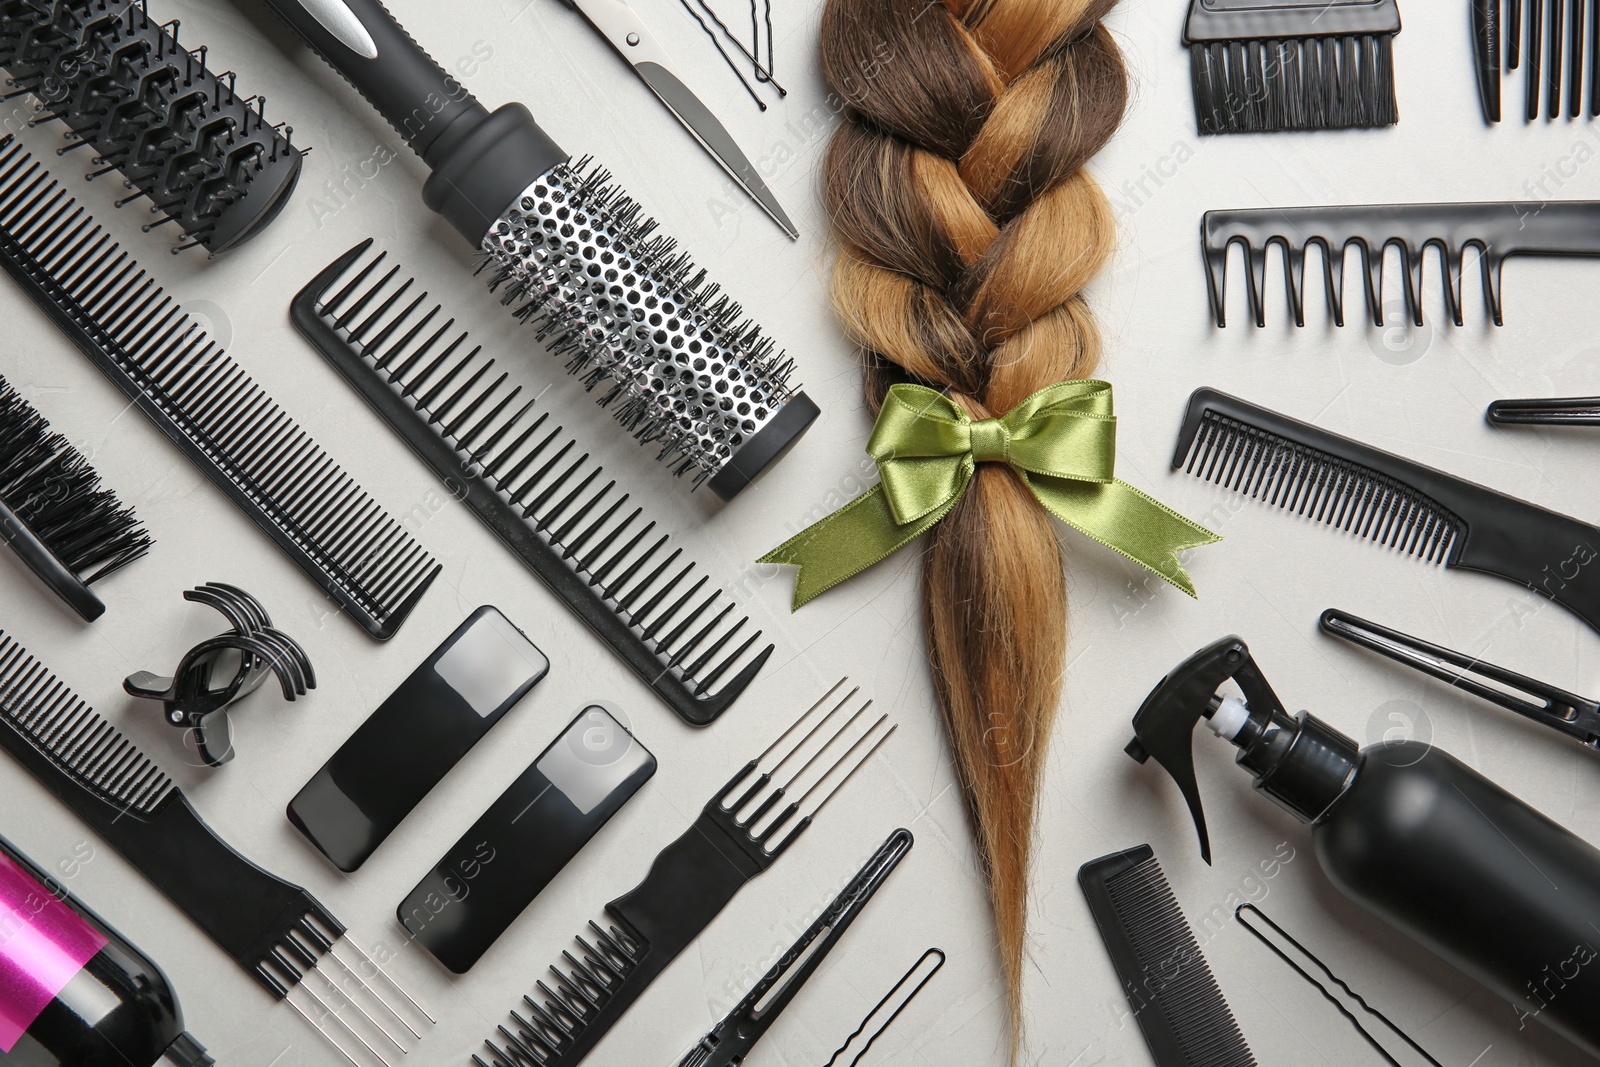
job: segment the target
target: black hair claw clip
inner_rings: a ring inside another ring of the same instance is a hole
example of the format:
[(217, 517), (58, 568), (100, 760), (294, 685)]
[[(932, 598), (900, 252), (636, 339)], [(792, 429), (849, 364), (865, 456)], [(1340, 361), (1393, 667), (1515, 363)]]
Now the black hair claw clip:
[[(235, 586), (212, 582), (184, 592), (184, 599), (213, 607), (229, 621), (232, 630), (194, 646), (184, 655), (171, 678), (140, 671), (125, 678), (124, 688), (130, 695), (164, 702), (167, 723), (192, 733), (198, 752), (208, 765), (215, 767), (232, 760), (231, 728), (226, 716), (227, 707), (257, 689), (270, 673), (277, 675), (285, 700), (292, 702), (316, 686), (313, 666), (299, 643), (273, 626), (270, 616), (255, 598)], [(220, 724), (211, 717), (221, 714)]]

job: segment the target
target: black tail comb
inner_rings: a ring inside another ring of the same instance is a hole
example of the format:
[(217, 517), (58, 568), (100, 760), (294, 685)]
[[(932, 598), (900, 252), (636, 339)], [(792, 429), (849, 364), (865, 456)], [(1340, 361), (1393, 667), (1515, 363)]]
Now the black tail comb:
[(1353, 244), (1361, 256), (1368, 313), (1374, 325), (1383, 325), (1383, 254), (1390, 245), (1399, 247), (1405, 268), (1404, 298), (1407, 315), (1415, 325), (1422, 326), (1423, 257), (1430, 246), (1439, 251), (1446, 309), (1456, 325), (1463, 325), (1463, 279), (1467, 249), (1477, 249), (1486, 301), (1495, 326), (1503, 325), (1502, 270), (1506, 259), (1514, 255), (1600, 256), (1600, 201), (1566, 201), (1269, 208), (1207, 211), (1202, 220), (1202, 241), (1212, 313), (1218, 327), (1225, 327), (1225, 287), (1229, 247), (1240, 244), (1246, 256), (1249, 306), (1258, 328), (1267, 324), (1264, 303), (1268, 249), (1276, 243), (1283, 253), (1289, 305), (1297, 327), (1305, 325), (1305, 273), (1307, 253), (1313, 247), (1320, 249), (1325, 269), (1327, 302), (1334, 324), (1344, 326), (1344, 253)]
[[(0, 746), (124, 857), (263, 987), (304, 1015), (358, 1067), (365, 1067), (324, 1025), (329, 1017), (380, 1061), (387, 1062), (373, 1046), (379, 1032), (405, 1050), (382, 1023), (346, 992), (334, 993), (332, 1003), (305, 981), (314, 971), (340, 990), (364, 990), (415, 1036), (421, 1036), (362, 976), (380, 975), (420, 1013), (427, 1016), (346, 934), (345, 927), (306, 891), (267, 872), (236, 852), (201, 819), (180, 789), (143, 753), (5, 633), (0, 631)], [(290, 996), (299, 988), (313, 1005), (320, 1022)], [(344, 944), (359, 957), (354, 967), (337, 950)], [(341, 970), (327, 974), (319, 969), (331, 959)], [(339, 1014), (347, 1006), (361, 1019)]]
[(0, 375), (0, 536), (39, 577), (86, 621), (94, 621), (106, 608), (88, 586), (145, 555), (153, 542), (130, 508), (123, 506), (111, 490), (101, 487), (99, 477), (83, 456), (61, 435), (49, 433), (49, 423)]
[(150, 17), (144, 0), (0, 0), (0, 66), (9, 72), (15, 96), (31, 92), (42, 102), (44, 120), (61, 119), (69, 130), (63, 153), (88, 148), (92, 155), (92, 179), (119, 170), (132, 194), (117, 201), (118, 208), (146, 197), (159, 221), (145, 225), (146, 232), (171, 222), (187, 236), (172, 251), (200, 247), (216, 255), (256, 234), (282, 210), (298, 178), (303, 154), (291, 145), (292, 128), (266, 122), (264, 97), (240, 95), (234, 74), (209, 70), (206, 46), (190, 49), (180, 45), (178, 19), (161, 25)]
[(1396, 0), (1193, 0), (1185, 28), (1184, 43), (1189, 47), (1197, 125), (1202, 134), (1242, 133), (1386, 126), (1398, 122), (1392, 40), (1402, 27)]
[[(569, 949), (550, 971), (551, 983), (537, 982), (537, 998), (529, 994), (485, 1045), (490, 1058), (472, 1057), (478, 1067), (576, 1067), (653, 981), (703, 931), (745, 884), (771, 867), (810, 825), (813, 818), (896, 730), (885, 712), (859, 728), (873, 702), (866, 700), (840, 724), (835, 720), (853, 704), (859, 691), (841, 680), (763, 752), (748, 763), (708, 802), (692, 826), (657, 856), (642, 884), (605, 906), (607, 924), (589, 923), (592, 940), (580, 934), (574, 939), (581, 959)], [(803, 786), (799, 799), (782, 801)], [(809, 729), (790, 741), (809, 722)]]
[(11, 137), (0, 138), (0, 267), (150, 420), (368, 633), (382, 641), (395, 633), (438, 573), (438, 566), (406, 530), (365, 493), (184, 311)]
[(1494, 575), (1527, 587), (1567, 608), (1592, 627), (1600, 631), (1600, 529), (1582, 522), (1207, 388), (1192, 394), (1172, 464), (1206, 480), (1424, 560)]
[(1256, 1062), (1239, 1029), (1150, 846), (1142, 845), (1086, 863), (1079, 871), (1080, 885), (1157, 1067), (1255, 1067)]
[(370, 254), (370, 240), (351, 250), (318, 275), (293, 301), (292, 316), (297, 328), (470, 511), (685, 721), (700, 726), (714, 721), (745, 691), (773, 651), (702, 568), (682, 554), (618, 485), (546, 412), (534, 412), (535, 400), (494, 357), (488, 357), (394, 264), (383, 270), (387, 253)]

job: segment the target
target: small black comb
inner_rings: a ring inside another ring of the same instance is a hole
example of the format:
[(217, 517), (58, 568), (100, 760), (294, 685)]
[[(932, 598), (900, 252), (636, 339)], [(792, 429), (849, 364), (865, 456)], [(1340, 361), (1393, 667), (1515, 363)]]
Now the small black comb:
[(318, 275), (292, 302), (292, 319), (301, 332), (467, 508), (687, 723), (704, 726), (716, 719), (746, 690), (773, 651), (724, 592), (660, 530), (584, 450), (527, 397), (518, 383), (448, 318), (393, 264), (383, 271), (387, 253), (369, 255), (370, 239), (350, 250)]
[[(379, 974), (420, 1013), (421, 1009), (346, 935), (346, 927), (303, 889), (274, 876), (235, 851), (206, 824), (165, 772), (4, 632), (0, 630), (0, 747), (111, 845), (265, 989), (303, 1014), (353, 1063), (360, 1062), (290, 996), (295, 987), (304, 988), (324, 1019), (330, 1015), (377, 1058), (383, 1057), (304, 980), (314, 971), (345, 988), (363, 987), (415, 1036), (421, 1035), (361, 978)], [(386, 1036), (389, 1032), (353, 998), (341, 998)], [(345, 943), (359, 956), (360, 975), (336, 950)], [(319, 970), (329, 958), (342, 969), (332, 976)]]
[(1506, 202), (1269, 208), (1207, 211), (1202, 219), (1202, 241), (1211, 307), (1217, 327), (1225, 327), (1225, 286), (1229, 247), (1239, 243), (1246, 254), (1249, 305), (1258, 328), (1266, 325), (1264, 300), (1268, 247), (1277, 243), (1284, 254), (1286, 288), (1296, 326), (1305, 326), (1305, 271), (1307, 252), (1318, 246), (1324, 262), (1328, 306), (1335, 325), (1344, 326), (1344, 252), (1355, 245), (1363, 263), (1367, 307), (1373, 324), (1383, 326), (1383, 252), (1391, 245), (1399, 247), (1405, 267), (1405, 308), (1414, 325), (1423, 325), (1422, 291), (1424, 254), (1430, 246), (1439, 250), (1447, 311), (1457, 326), (1463, 325), (1462, 277), (1468, 248), (1478, 251), (1486, 302), (1495, 326), (1503, 325), (1502, 270), (1507, 257), (1519, 255), (1600, 256), (1600, 201)]
[(12, 137), (0, 138), (0, 267), (158, 428), (372, 636), (384, 641), (400, 627), (440, 569), (408, 532), (364, 492), (179, 306)]
[(1571, 518), (1204, 387), (1192, 394), (1171, 466), (1260, 500), (1433, 563), (1494, 575), (1527, 587), (1565, 607), (1600, 631), (1600, 529)]
[(1078, 880), (1157, 1067), (1253, 1067), (1256, 1063), (1219, 988), (1150, 846), (1145, 844), (1088, 862), (1080, 868)]

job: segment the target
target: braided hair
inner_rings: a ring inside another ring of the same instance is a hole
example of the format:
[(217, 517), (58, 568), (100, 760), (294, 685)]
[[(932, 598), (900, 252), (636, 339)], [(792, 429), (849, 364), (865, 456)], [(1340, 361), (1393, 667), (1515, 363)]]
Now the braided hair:
[[(1113, 214), (1103, 192), (1083, 168), (1120, 124), (1128, 95), (1122, 56), (1101, 20), (1116, 0), (828, 0), (820, 33), (824, 73), (848, 106), (825, 163), (825, 195), (838, 248), (833, 271), (833, 298), (846, 327), (864, 349), (867, 399), (876, 413), (890, 385), (907, 380), (943, 390), (975, 420), (999, 416), (1043, 386), (1091, 375), (1099, 358), (1099, 336), (1081, 292), (1104, 265), (1116, 240)], [(923, 579), (925, 622), (934, 683), (987, 875), (1014, 1040), (1020, 1038), (1028, 870), (1039, 781), (1063, 680), (1067, 591), (1055, 527), (1018, 476), (1004, 464), (980, 464), (967, 492), (928, 539)]]

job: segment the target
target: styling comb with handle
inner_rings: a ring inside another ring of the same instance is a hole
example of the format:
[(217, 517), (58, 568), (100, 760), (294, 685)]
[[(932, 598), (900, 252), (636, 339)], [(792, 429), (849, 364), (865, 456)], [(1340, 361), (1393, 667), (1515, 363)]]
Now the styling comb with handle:
[[(341, 993), (331, 1005), (307, 980), (313, 972), (342, 989), (363, 988), (394, 1020), (411, 1030), (410, 1022), (355, 970), (381, 977), (418, 1012), (422, 1010), (346, 934), (345, 926), (304, 890), (265, 871), (235, 851), (200, 818), (183, 793), (159, 767), (6, 634), (0, 630), (0, 746), (114, 848), (264, 988), (299, 1011), (354, 1064), (365, 1065), (323, 1025), (329, 1016), (376, 1059), (387, 1062), (373, 1045), (379, 1032), (394, 1041), (390, 1030), (355, 998)], [(290, 995), (302, 988), (319, 1015), (315, 1018)], [(338, 953), (338, 945), (348, 945), (358, 958), (354, 968)], [(358, 1022), (338, 1013), (346, 1005), (362, 1017)], [(331, 959), (341, 970), (330, 973), (320, 969)]]
[(1192, 394), (1171, 465), (1202, 478), (1432, 563), (1494, 575), (1525, 586), (1561, 605), (1600, 631), (1600, 528), (1204, 387)]
[(486, 357), (423, 293), (407, 298), (415, 283), (365, 241), (335, 261), (294, 298), (291, 314), (296, 327), (469, 510), (686, 722), (700, 726), (714, 721), (744, 692), (773, 652), (724, 592), (659, 529), (602, 468), (542, 412), (494, 357)]
[(1237, 1025), (1149, 844), (1144, 844), (1091, 861), (1080, 868), (1079, 881), (1103, 941), (1157, 1067), (1255, 1067), (1256, 1062)]
[[(686, 832), (659, 853), (642, 883), (605, 906), (606, 926), (590, 922), (589, 935), (575, 938), (581, 960), (569, 949), (549, 972), (554, 986), (540, 979), (537, 999), (529, 994), (485, 1044), (489, 1059), (474, 1055), (476, 1067), (576, 1067), (679, 953), (686, 949), (749, 881), (769, 869), (809, 827), (814, 817), (895, 731), (885, 712), (862, 728), (857, 727), (873, 703), (866, 699), (852, 714), (848, 711), (859, 691), (842, 680), (720, 789)], [(790, 739), (810, 722), (809, 728), (791, 743)], [(792, 792), (801, 792), (797, 799), (782, 803)]]
[(1407, 313), (1415, 326), (1423, 325), (1422, 288), (1424, 255), (1430, 246), (1438, 249), (1442, 261), (1446, 309), (1457, 326), (1463, 325), (1462, 279), (1468, 248), (1478, 251), (1485, 297), (1494, 325), (1503, 325), (1502, 272), (1506, 258), (1517, 255), (1600, 256), (1600, 201), (1566, 201), (1263, 208), (1207, 211), (1202, 220), (1202, 243), (1211, 306), (1217, 327), (1225, 327), (1225, 288), (1229, 248), (1241, 244), (1246, 257), (1249, 306), (1258, 327), (1266, 326), (1264, 299), (1268, 250), (1275, 243), (1283, 251), (1289, 304), (1296, 326), (1305, 326), (1305, 269), (1308, 250), (1318, 246), (1324, 260), (1327, 301), (1334, 324), (1344, 326), (1344, 253), (1354, 245), (1361, 256), (1368, 312), (1374, 325), (1383, 325), (1383, 256), (1390, 245), (1399, 247), (1405, 268), (1404, 298)]
[(396, 633), (440, 570), (425, 550), (303, 431), (57, 183), (18, 143), (0, 137), (0, 266), (70, 340), (221, 490), (370, 635), (382, 641)]

